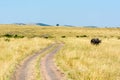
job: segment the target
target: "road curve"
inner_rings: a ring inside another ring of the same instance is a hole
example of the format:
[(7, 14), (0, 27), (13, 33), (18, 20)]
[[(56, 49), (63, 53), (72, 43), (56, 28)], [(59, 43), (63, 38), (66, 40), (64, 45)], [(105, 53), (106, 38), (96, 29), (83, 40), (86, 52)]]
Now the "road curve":
[[(31, 56), (30, 55), (27, 59), (26, 58), (24, 62), (23, 60), (23, 63), (19, 66), (18, 70), (17, 68), (13, 75), (11, 79), (12, 80), (33, 80), (35, 79), (32, 79), (32, 77), (31, 78), (31, 79), (30, 78), (31, 75), (32, 76), (32, 75), (32, 66), (35, 64), (33, 64), (37, 57), (41, 54), (48, 50), (54, 46), (56, 45), (54, 44), (52, 44), (50, 45), (42, 50), (42, 51), (36, 53)], [(31, 65), (31, 69), (30, 67)]]
[(53, 58), (56, 53), (60, 50), (63, 45), (64, 44), (58, 44), (57, 47), (50, 52), (48, 52), (50, 53), (46, 55), (41, 61), (41, 67), (42, 79), (45, 80), (66, 80), (64, 78), (64, 74), (59, 71), (54, 63), (54, 62)]

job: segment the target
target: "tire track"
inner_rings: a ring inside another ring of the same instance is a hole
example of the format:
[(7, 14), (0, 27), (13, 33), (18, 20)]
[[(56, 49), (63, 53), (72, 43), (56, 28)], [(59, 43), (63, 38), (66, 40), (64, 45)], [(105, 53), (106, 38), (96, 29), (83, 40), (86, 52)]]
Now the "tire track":
[(48, 54), (41, 60), (41, 71), (43, 80), (66, 80), (64, 78), (64, 74), (59, 71), (54, 63), (53, 58), (56, 53), (60, 50), (63, 45), (64, 44), (58, 44), (58, 46)]
[[(18, 69), (16, 69), (16, 71), (14, 73), (12, 78), (10, 79), (12, 80), (34, 80), (34, 77), (32, 77), (33, 75), (33, 68), (34, 66), (32, 65), (36, 64), (33, 62), (38, 58), (36, 57), (40, 57), (38, 56), (51, 48), (57, 44), (51, 44), (51, 45), (45, 48), (41, 51), (36, 53), (31, 56), (30, 56), (26, 59), (25, 59), (21, 65), (20, 65)], [(31, 78), (32, 79), (30, 79), (30, 78)]]

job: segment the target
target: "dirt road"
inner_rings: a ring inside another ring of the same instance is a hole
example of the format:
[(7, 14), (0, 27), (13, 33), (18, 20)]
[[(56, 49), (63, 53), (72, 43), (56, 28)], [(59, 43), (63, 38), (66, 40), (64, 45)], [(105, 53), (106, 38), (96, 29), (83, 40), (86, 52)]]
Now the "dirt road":
[(40, 54), (42, 54), (47, 51), (54, 47), (56, 47), (51, 51), (44, 57), (40, 63), (41, 63), (40, 69), (42, 73), (42, 76), (43, 80), (61, 80), (63, 76), (54, 64), (53, 58), (54, 54), (55, 54), (59, 51), (62, 46), (62, 44), (51, 44), (51, 45), (45, 48), (39, 52), (35, 53), (34, 55), (30, 56), (24, 60), (21, 64), (18, 69), (17, 68), (11, 80), (35, 80), (34, 75), (33, 77), (34, 73), (35, 75), (34, 68), (36, 64), (35, 63), (37, 62), (35, 62), (37, 58), (37, 56), (38, 58)]
[(54, 63), (53, 56), (54, 58), (54, 56), (60, 49), (63, 45), (61, 44), (60, 43), (57, 47), (44, 57), (41, 62), (41, 66), (42, 72), (41, 70), (42, 74), (43, 80), (64, 80), (64, 74), (60, 72), (57, 68), (57, 67)]

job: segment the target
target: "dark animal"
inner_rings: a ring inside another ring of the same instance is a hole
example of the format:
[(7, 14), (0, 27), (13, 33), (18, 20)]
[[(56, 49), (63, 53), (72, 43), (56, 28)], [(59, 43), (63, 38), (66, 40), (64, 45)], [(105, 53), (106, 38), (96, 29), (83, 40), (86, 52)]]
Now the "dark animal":
[(93, 38), (92, 40), (91, 38), (91, 44), (95, 45), (99, 45), (101, 42), (102, 41), (97, 38)]

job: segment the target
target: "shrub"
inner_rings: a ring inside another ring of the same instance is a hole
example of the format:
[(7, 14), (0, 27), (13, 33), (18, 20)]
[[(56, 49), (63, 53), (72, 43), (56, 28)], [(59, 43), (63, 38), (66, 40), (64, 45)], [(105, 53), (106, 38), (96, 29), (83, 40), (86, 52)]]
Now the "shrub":
[(24, 38), (24, 36), (21, 36), (16, 34), (15, 36), (14, 34), (14, 38)]
[(2, 36), (9, 38), (12, 38), (14, 36), (11, 34), (6, 34)]
[(78, 38), (81, 36), (76, 36)]
[(66, 38), (66, 36), (61, 36), (62, 38)]
[(89, 37), (86, 35), (82, 35), (79, 37)]
[(25, 37), (20, 35), (14, 34), (16, 35), (10, 34), (6, 33), (8, 34), (3, 35), (3, 37), (12, 38), (23, 38)]

